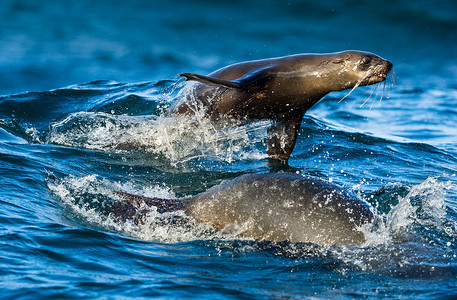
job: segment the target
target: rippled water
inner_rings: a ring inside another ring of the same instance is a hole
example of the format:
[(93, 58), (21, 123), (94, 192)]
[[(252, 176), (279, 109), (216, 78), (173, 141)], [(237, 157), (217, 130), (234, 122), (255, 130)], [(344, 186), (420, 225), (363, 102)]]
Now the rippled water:
[[(455, 4), (444, 1), (389, 1), (376, 4), (350, 1), (299, 2), (235, 1), (226, 4), (203, 1), (190, 2), (110, 1), (7, 1), (0, 3), (0, 50), (0, 135), (0, 285), (6, 298), (191, 298), (356, 298), (451, 298), (457, 294), (457, 195), (455, 186), (457, 157), (457, 56)], [(163, 114), (190, 87), (175, 75), (183, 71), (206, 73), (238, 61), (305, 52), (329, 52), (352, 48), (372, 51), (394, 62), (395, 85), (360, 88), (340, 102), (347, 92), (329, 94), (306, 114), (288, 168), (269, 167), (265, 152), (268, 121), (233, 128), (219, 128), (201, 118), (171, 118)], [(360, 246), (320, 247), (316, 245), (248, 241), (232, 238), (204, 224), (195, 224), (181, 213), (162, 215), (152, 211), (145, 226), (113, 221), (107, 208), (118, 190), (150, 197), (174, 198), (193, 195), (241, 174), (280, 171), (314, 175), (345, 187), (373, 205), (385, 221), (376, 230), (363, 229), (368, 241)]]

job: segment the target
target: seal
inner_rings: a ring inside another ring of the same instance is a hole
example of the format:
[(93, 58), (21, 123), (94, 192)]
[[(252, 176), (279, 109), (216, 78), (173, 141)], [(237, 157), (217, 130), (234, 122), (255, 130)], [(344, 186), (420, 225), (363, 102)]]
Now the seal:
[(268, 173), (244, 175), (212, 187), (206, 191), (192, 197), (177, 199), (168, 199), (148, 198), (124, 193), (116, 192), (121, 198), (112, 205), (111, 215), (118, 221), (132, 220), (138, 224), (143, 223), (147, 212), (154, 207), (161, 213), (181, 210), (200, 223), (209, 223), (217, 229), (232, 234), (235, 238), (239, 237), (251, 239), (258, 241), (283, 241), (312, 243), (324, 246), (360, 244), (366, 240), (359, 227), (374, 220), (373, 210), (368, 203), (358, 198), (336, 185), (317, 178), (293, 173)]
[(192, 114), (198, 110), (202, 110), (213, 121), (218, 122), (230, 120), (239, 123), (261, 120), (271, 120), (272, 124), (268, 131), (268, 147), (267, 152), (270, 159), (283, 162), (287, 162), (293, 150), (304, 114), (323, 97), (333, 91), (340, 91), (378, 83), (386, 80), (386, 76), (392, 68), (392, 63), (372, 53), (357, 51), (346, 51), (328, 54), (303, 54), (239, 63), (222, 68), (206, 76), (192, 73), (181, 73), (186, 79), (198, 82), (189, 94), (170, 108), (168, 114)]

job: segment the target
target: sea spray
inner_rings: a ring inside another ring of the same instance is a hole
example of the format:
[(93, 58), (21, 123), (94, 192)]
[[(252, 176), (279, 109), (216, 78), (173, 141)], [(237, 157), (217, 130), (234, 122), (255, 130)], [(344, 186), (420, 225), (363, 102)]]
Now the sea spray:
[(439, 229), (444, 221), (446, 216), (446, 210), (445, 199), (446, 191), (452, 187), (452, 182), (441, 182), (434, 178), (427, 178), (424, 182), (411, 188), (407, 195), (403, 197), (398, 196), (398, 204), (392, 207), (388, 213), (375, 215), (376, 225), (372, 224), (365, 225), (361, 228), (367, 239), (366, 246), (392, 243), (393, 239), (398, 239), (402, 237), (406, 237), (414, 233), (415, 228), (427, 226), (433, 226)]
[[(344, 273), (353, 268), (364, 270), (375, 270), (379, 272), (400, 272), (397, 268), (412, 268), (419, 252), (428, 249), (429, 254), (420, 255), (420, 260), (430, 261), (432, 265), (454, 254), (451, 240), (455, 240), (456, 235), (455, 224), (446, 220), (446, 209), (445, 200), (446, 190), (453, 186), (448, 182), (442, 182), (434, 178), (429, 178), (422, 183), (411, 188), (406, 196), (398, 198), (398, 203), (386, 213), (375, 214), (375, 221), (362, 227), (367, 240), (362, 246), (353, 245), (330, 247), (312, 247), (308, 244), (299, 243), (295, 246), (287, 241), (268, 246), (283, 249), (274, 251), (292, 257), (307, 257), (319, 253), (323, 257), (333, 257), (340, 265), (339, 270)], [(68, 217), (91, 228), (112, 232), (142, 240), (164, 243), (173, 243), (199, 240), (230, 241), (241, 240), (234, 234), (218, 231), (209, 224), (198, 223), (192, 218), (179, 211), (161, 214), (153, 207), (144, 207), (147, 211), (139, 225), (131, 221), (118, 220), (110, 214), (110, 208), (113, 202), (121, 200), (113, 191), (123, 191), (148, 197), (176, 199), (175, 193), (166, 185), (138, 186), (129, 182), (122, 183), (109, 181), (92, 174), (81, 177), (70, 176), (59, 179), (48, 179), (48, 187), (60, 200)], [(436, 253), (436, 244), (441, 238), (448, 251)], [(246, 242), (255, 249), (263, 249), (265, 242)], [(435, 236), (428, 236), (427, 228), (434, 227)]]
[(195, 223), (194, 219), (186, 215), (181, 211), (170, 213), (158, 213), (154, 207), (147, 207), (147, 212), (141, 224), (136, 224), (131, 221), (122, 221), (118, 220), (110, 214), (111, 207), (114, 201), (123, 200), (113, 192), (120, 190), (149, 197), (167, 198), (171, 199), (176, 198), (174, 194), (167, 186), (137, 187), (128, 182), (122, 183), (110, 182), (95, 175), (88, 175), (83, 177), (71, 176), (60, 179), (51, 177), (48, 181), (48, 187), (60, 200), (65, 211), (69, 217), (91, 228), (114, 232), (137, 239), (165, 243), (173, 243), (203, 239), (223, 238), (223, 234), (215, 230), (211, 225)]
[(184, 116), (132, 116), (114, 115), (97, 112), (80, 112), (69, 115), (61, 121), (51, 124), (47, 139), (49, 143), (79, 148), (107, 151), (122, 152), (140, 151), (162, 155), (174, 165), (198, 158), (209, 158), (220, 161), (230, 162), (238, 160), (266, 157), (258, 151), (258, 145), (263, 148), (269, 122), (262, 121), (242, 126), (222, 126), (213, 124), (209, 119)]

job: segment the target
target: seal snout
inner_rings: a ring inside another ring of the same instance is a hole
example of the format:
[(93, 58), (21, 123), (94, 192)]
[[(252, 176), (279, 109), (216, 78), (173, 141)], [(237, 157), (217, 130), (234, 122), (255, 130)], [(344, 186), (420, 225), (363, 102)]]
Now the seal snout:
[(389, 73), (393, 66), (393, 63), (391, 61), (385, 60), (384, 69), (386, 70), (381, 71), (381, 72), (378, 76), (385, 78), (386, 78), (387, 74)]
[(392, 69), (393, 65), (394, 64), (390, 61), (386, 60), (386, 63), (387, 73)]
[(385, 60), (381, 58), (379, 62), (377, 63), (377, 67), (379, 74), (376, 74), (379, 76), (386, 75), (389, 73), (393, 66), (393, 64), (391, 61), (387, 60)]
[(393, 63), (390, 61), (381, 59), (383, 60), (374, 68), (372, 70), (372, 74), (365, 78), (368, 80), (367, 84), (373, 84), (385, 81), (387, 79), (387, 75), (393, 67)]

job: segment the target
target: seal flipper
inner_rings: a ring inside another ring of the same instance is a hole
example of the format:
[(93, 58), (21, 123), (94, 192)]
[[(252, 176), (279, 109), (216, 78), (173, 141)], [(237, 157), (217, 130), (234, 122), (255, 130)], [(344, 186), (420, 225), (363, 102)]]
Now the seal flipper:
[(111, 208), (111, 213), (115, 219), (124, 221), (129, 220), (133, 220), (135, 224), (144, 223), (143, 219), (151, 206), (156, 207), (158, 212), (161, 213), (170, 212), (178, 210), (185, 210), (186, 206), (191, 198), (175, 199), (170, 199), (150, 198), (116, 191), (114, 193), (124, 199), (117, 201), (115, 201)]
[(243, 87), (240, 84), (227, 80), (217, 78), (208, 76), (191, 73), (181, 73), (180, 76), (186, 77), (186, 80), (192, 80), (207, 84), (220, 85), (231, 88), (235, 88), (239, 89)]
[(268, 67), (256, 70), (253, 72), (246, 74), (245, 76), (232, 81), (209, 76), (202, 75), (193, 73), (182, 73), (178, 75), (186, 77), (186, 80), (192, 80), (207, 84), (211, 84), (230, 88), (241, 89), (249, 89), (255, 87), (261, 89), (265, 88), (265, 83), (270, 79), (269, 70), (273, 67), (268, 65)]
[(284, 163), (288, 163), (287, 162), (294, 148), (298, 134), (299, 129), (304, 115), (304, 113), (297, 116), (292, 117), (288, 118), (283, 118), (280, 120), (276, 120), (274, 124), (268, 129), (268, 146), (267, 153), (270, 159)]

